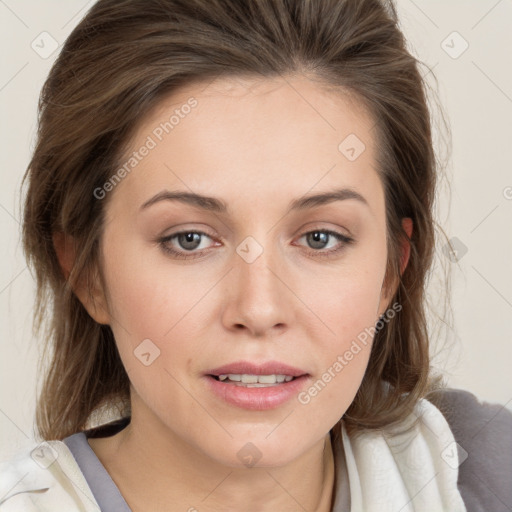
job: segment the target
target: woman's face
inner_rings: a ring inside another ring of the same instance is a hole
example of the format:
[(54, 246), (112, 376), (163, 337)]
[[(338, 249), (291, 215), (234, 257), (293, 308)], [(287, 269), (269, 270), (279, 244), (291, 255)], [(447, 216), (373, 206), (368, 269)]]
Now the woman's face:
[[(127, 165), (97, 196), (106, 195), (106, 223), (101, 246), (109, 314), (98, 320), (111, 324), (122, 360), (132, 384), (132, 424), (157, 439), (181, 444), (227, 466), (287, 464), (320, 442), (349, 407), (362, 381), (370, 353), (372, 328), (390, 303), (382, 287), (387, 259), (384, 191), (376, 171), (374, 123), (362, 107), (340, 93), (328, 92), (304, 77), (244, 82), (231, 78), (186, 87), (166, 98), (142, 123), (121, 166)], [(338, 191), (338, 199), (307, 201), (308, 197)], [(165, 194), (188, 194), (181, 199), (166, 199)]]

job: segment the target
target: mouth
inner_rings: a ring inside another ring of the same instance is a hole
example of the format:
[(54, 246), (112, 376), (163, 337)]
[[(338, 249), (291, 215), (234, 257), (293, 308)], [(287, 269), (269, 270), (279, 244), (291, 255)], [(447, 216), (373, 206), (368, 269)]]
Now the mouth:
[(259, 410), (274, 409), (293, 399), (303, 388), (311, 377), (309, 373), (301, 369), (273, 361), (260, 364), (256, 364), (246, 361), (239, 361), (205, 372), (206, 382), (214, 395), (233, 406), (244, 409)]
[(258, 375), (252, 374), (222, 374), (220, 375), (208, 375), (211, 377), (220, 382), (237, 386), (249, 388), (266, 387), (274, 387), (284, 383), (290, 382), (298, 377), (289, 375), (279, 374)]
[(219, 381), (231, 384), (250, 387), (273, 386), (289, 382), (299, 377), (310, 375), (305, 370), (276, 361), (270, 361), (258, 364), (248, 361), (239, 361), (206, 371), (207, 375)]

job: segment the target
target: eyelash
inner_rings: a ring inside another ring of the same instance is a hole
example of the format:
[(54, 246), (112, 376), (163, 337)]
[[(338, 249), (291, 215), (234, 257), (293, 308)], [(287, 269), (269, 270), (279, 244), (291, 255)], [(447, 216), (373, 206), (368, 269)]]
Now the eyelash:
[[(209, 238), (214, 238), (202, 231), (186, 230), (184, 231), (180, 231), (159, 239), (157, 241), (164, 252), (177, 259), (181, 259), (185, 260), (201, 258), (205, 252), (195, 252), (187, 254), (176, 250), (167, 245), (168, 242), (180, 235), (193, 233), (206, 236)], [(308, 253), (313, 256), (322, 258), (332, 256), (338, 253), (346, 247), (356, 241), (352, 238), (332, 230), (322, 229), (317, 229), (303, 233), (300, 238), (313, 233), (324, 233), (332, 236), (342, 243), (340, 247), (326, 251), (309, 249)]]

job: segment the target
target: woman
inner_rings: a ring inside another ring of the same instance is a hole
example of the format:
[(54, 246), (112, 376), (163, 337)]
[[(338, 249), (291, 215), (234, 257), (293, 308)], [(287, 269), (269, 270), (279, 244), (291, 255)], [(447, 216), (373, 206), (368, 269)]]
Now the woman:
[[(425, 90), (415, 59), (407, 52), (393, 5), (375, 0), (123, 0), (99, 0), (69, 37), (43, 88), (38, 142), (26, 175), (28, 182), (23, 233), (25, 251), (36, 272), (38, 290), (37, 319), (46, 316), (47, 301), (53, 306), (48, 339), (48, 368), (36, 413), (41, 442), (3, 466), (1, 510), (168, 510), (461, 511), (512, 505), (507, 479), (498, 479), (511, 464), (510, 413), (497, 406), (482, 405), (468, 392), (442, 389), (439, 377), (430, 373), (424, 294), (434, 248), (433, 202), (435, 195), (436, 169)], [(94, 414), (119, 407), (119, 419), (90, 429)]]

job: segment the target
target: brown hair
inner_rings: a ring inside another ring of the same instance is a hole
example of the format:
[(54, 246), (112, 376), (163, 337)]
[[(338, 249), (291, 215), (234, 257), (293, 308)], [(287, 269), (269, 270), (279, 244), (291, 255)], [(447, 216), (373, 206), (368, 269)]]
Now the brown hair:
[[(303, 73), (336, 90), (352, 93), (369, 109), (376, 123), (378, 146), (378, 170), (385, 190), (388, 239), (387, 285), (398, 284), (392, 302), (398, 302), (403, 309), (376, 332), (367, 370), (355, 398), (343, 418), (349, 432), (381, 428), (406, 418), (416, 402), (439, 384), (430, 373), (429, 342), (425, 310), (425, 288), (434, 253), (435, 227), (432, 210), (436, 186), (436, 166), (425, 83), (419, 72), (419, 62), (408, 52), (393, 3), (376, 0), (99, 0), (69, 36), (44, 85), (40, 99), (37, 143), (23, 181), (29, 180), (24, 208), (23, 237), (25, 254), (36, 275), (37, 289), (34, 328), (37, 334), (45, 324), (45, 347), (39, 366), (44, 377), (36, 409), (37, 433), (45, 439), (61, 439), (85, 428), (93, 413), (114, 403), (129, 405), (129, 380), (119, 356), (111, 328), (94, 322), (72, 290), (80, 278), (89, 284), (95, 272), (101, 274), (99, 252), (106, 200), (98, 200), (92, 192), (113, 176), (125, 147), (141, 120), (165, 96), (181, 86), (222, 76), (275, 77), (286, 74)], [(70, 234), (76, 242), (77, 257), (68, 278), (63, 275), (52, 240), (54, 233)], [(405, 217), (413, 219), (410, 260), (400, 277), (400, 244), (406, 236), (400, 221)]]

